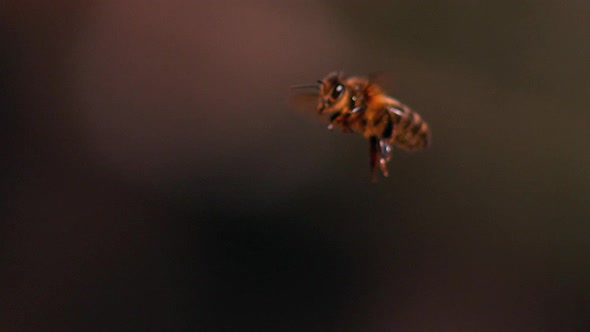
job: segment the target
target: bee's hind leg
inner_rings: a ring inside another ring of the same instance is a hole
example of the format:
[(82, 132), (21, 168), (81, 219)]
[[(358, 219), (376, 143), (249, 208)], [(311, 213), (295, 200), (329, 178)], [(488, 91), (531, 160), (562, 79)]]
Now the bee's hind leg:
[(388, 143), (387, 139), (390, 139), (392, 137), (394, 129), (394, 123), (392, 117), (391, 111), (387, 113), (386, 122), (383, 134), (383, 137), (379, 140), (380, 152), (381, 155), (379, 161), (379, 165), (384, 176), (386, 177), (388, 176), (387, 163), (390, 161), (392, 148), (390, 144)]
[(379, 165), (384, 176), (388, 178), (389, 172), (388, 174), (387, 163), (390, 161), (391, 157), (391, 153), (392, 149), (390, 145), (386, 140), (382, 139), (379, 142), (380, 150), (380, 154)]

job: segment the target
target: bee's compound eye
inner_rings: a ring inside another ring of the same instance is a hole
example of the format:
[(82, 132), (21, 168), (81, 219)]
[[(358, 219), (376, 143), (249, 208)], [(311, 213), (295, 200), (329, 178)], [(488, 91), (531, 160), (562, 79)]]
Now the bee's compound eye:
[(337, 84), (334, 88), (332, 92), (332, 93), (331, 97), (335, 100), (336, 99), (341, 95), (344, 90), (344, 86), (341, 84)]

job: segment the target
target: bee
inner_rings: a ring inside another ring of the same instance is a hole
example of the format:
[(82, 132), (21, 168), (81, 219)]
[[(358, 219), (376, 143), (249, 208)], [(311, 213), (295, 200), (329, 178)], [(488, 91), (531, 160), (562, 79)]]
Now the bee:
[(417, 151), (430, 146), (431, 136), (430, 128), (420, 115), (399, 101), (387, 95), (381, 86), (374, 78), (357, 76), (346, 77), (340, 72), (332, 72), (322, 79), (317, 81), (317, 85), (308, 85), (292, 86), (296, 89), (313, 87), (319, 90), (312, 94), (317, 103), (316, 108), (319, 114), (327, 114), (330, 122), (328, 129), (332, 130), (336, 127), (345, 132), (359, 132), (368, 140), (370, 153), (369, 163), (372, 182), (377, 182), (377, 164), (386, 178), (388, 174), (387, 163), (391, 160), (392, 144), (409, 151)]

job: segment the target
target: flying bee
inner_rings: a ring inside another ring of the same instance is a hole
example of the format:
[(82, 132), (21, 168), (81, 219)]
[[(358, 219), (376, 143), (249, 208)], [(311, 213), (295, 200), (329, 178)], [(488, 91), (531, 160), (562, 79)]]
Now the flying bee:
[(376, 169), (378, 164), (384, 176), (388, 177), (387, 163), (391, 160), (392, 145), (411, 151), (419, 150), (429, 146), (431, 134), (428, 124), (422, 120), (421, 116), (397, 100), (385, 94), (381, 86), (372, 78), (356, 76), (346, 77), (341, 72), (332, 72), (322, 79), (317, 81), (317, 85), (308, 85), (294, 86), (295, 89), (312, 87), (319, 90), (310, 95), (317, 100), (317, 110), (319, 114), (328, 114), (330, 123), (327, 129), (332, 130), (337, 127), (346, 132), (359, 132), (369, 141), (371, 180), (376, 181)]

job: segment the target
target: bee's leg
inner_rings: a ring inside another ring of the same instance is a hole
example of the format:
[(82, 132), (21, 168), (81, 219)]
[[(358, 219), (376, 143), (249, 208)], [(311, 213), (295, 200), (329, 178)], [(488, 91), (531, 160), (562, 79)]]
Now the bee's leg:
[(348, 133), (354, 132), (350, 126), (348, 121), (347, 121), (350, 115), (348, 114), (343, 114), (340, 120), (341, 121), (340, 125), (341, 124), (343, 128), (343, 132)]
[(331, 114), (329, 119), (330, 121), (330, 123), (327, 128), (328, 128), (329, 131), (332, 131), (334, 127), (334, 123), (340, 115), (340, 113), (336, 112), (335, 112)]
[(367, 105), (366, 104), (362, 104), (362, 105), (355, 107), (350, 111), (352, 112), (350, 113), (355, 114), (359, 112), (364, 111), (367, 107)]
[(333, 113), (330, 117), (330, 125), (328, 126), (328, 130), (332, 131), (335, 123), (341, 125), (343, 128), (343, 132), (352, 132), (352, 130), (348, 124), (345, 120), (348, 118), (349, 114), (335, 113)]
[(389, 112), (386, 120), (387, 122), (383, 134), (383, 138), (379, 141), (381, 156), (379, 161), (381, 170), (384, 176), (387, 177), (388, 175), (387, 164), (391, 158), (391, 151), (392, 149), (390, 145), (387, 141), (393, 134), (394, 126), (393, 121)]
[(389, 143), (384, 139), (379, 140), (380, 150), (380, 154), (381, 154), (379, 162), (380, 167), (383, 174), (386, 178), (388, 176), (387, 163), (390, 161), (391, 157), (391, 147)]
[(369, 138), (370, 152), (370, 163), (371, 179), (374, 184), (376, 181), (376, 170), (378, 155), (378, 140), (376, 136), (372, 136)]

